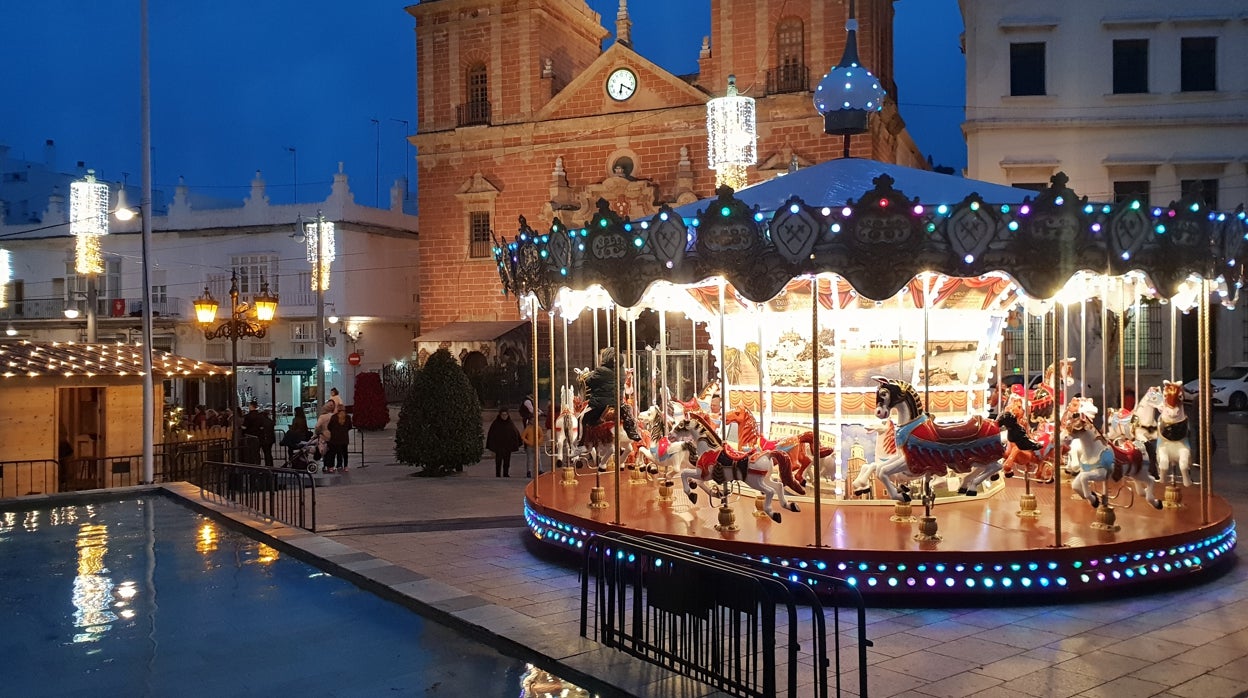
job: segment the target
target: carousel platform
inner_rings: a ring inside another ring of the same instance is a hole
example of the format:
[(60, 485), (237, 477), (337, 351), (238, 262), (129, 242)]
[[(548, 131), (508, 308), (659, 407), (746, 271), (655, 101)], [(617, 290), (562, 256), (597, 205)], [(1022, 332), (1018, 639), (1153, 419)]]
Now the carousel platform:
[[(757, 514), (753, 493), (729, 496), (738, 531), (717, 530), (721, 511), (702, 494), (694, 505), (676, 484), (670, 501), (660, 501), (657, 483), (633, 484), (622, 474), (617, 497), (615, 473), (577, 472), (577, 485), (562, 485), (560, 472), (542, 474), (526, 488), (525, 516), (529, 528), (543, 544), (577, 552), (591, 533), (610, 531), (667, 537), (722, 551), (761, 558), (793, 568), (795, 575), (806, 569), (846, 578), (870, 599), (903, 601), (912, 596), (931, 604), (934, 596), (962, 600), (977, 597), (1003, 602), (1095, 596), (1113, 588), (1135, 587), (1141, 591), (1217, 574), (1231, 560), (1237, 534), (1231, 506), (1217, 495), (1202, 504), (1200, 487), (1181, 488), (1182, 506), (1155, 510), (1137, 496), (1132, 504), (1128, 485), (1112, 504), (1118, 530), (1097, 529), (1098, 512), (1085, 501), (1072, 496), (1069, 486), (1031, 483), (1038, 516), (1019, 516), (1025, 484), (1017, 477), (978, 497), (939, 502), (932, 508), (938, 540), (922, 540), (920, 519), (925, 510), (915, 501), (911, 520), (900, 521), (892, 501), (821, 501), (821, 547), (815, 547), (815, 510), (809, 498), (797, 498), (801, 512), (781, 511), (782, 523)], [(590, 508), (591, 490), (597, 480), (602, 487), (606, 508)], [(1061, 497), (1060, 542), (1054, 515), (1054, 494)]]

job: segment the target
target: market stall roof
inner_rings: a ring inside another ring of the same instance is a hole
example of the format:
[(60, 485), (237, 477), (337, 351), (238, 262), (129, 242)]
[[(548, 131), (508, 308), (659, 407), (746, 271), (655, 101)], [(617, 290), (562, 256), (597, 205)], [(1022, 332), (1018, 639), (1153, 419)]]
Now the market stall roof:
[[(143, 347), (137, 344), (93, 344), (69, 342), (38, 343), (22, 340), (14, 342), (0, 342), (0, 376), (7, 378), (22, 377), (33, 378), (54, 376), (143, 376)], [(197, 377), (228, 374), (228, 369), (224, 370), (215, 365), (157, 350), (152, 350), (153, 374), (162, 378)]]
[(471, 321), (453, 322), (421, 335), (415, 338), (415, 343), (445, 342), (493, 341), (523, 326), (529, 325), (527, 320), (511, 321)]
[[(911, 197), (927, 204), (956, 204), (972, 193), (978, 194), (983, 200), (1001, 204), (1021, 203), (1027, 197), (1035, 197), (1036, 191), (1017, 188), (883, 162), (853, 158), (843, 158), (816, 164), (736, 191), (736, 197), (751, 207), (767, 212), (778, 210), (792, 197), (796, 196), (811, 206), (842, 206), (852, 199), (857, 199), (872, 186), (873, 181), (883, 173), (894, 179), (893, 187)], [(691, 218), (716, 200), (712, 197), (676, 208), (677, 214)]]

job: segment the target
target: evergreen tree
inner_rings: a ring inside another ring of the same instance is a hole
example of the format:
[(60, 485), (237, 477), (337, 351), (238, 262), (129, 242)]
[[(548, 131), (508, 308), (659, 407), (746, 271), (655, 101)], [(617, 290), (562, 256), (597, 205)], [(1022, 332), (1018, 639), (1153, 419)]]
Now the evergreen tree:
[(354, 399), (352, 418), (354, 426), (360, 429), (369, 430), (383, 429), (389, 423), (389, 413), (381, 380), (380, 374), (376, 372), (365, 372), (357, 375), (355, 380)]
[(417, 373), (400, 413), (395, 440), (395, 454), (398, 461), (422, 468), (421, 475), (442, 476), (479, 462), (484, 452), (480, 402), (468, 378), (448, 349), (438, 349)]

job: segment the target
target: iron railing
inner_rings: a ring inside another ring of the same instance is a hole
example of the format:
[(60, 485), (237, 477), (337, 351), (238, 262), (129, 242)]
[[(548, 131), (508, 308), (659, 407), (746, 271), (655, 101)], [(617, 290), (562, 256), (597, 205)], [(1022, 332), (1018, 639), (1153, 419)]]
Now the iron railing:
[(316, 506), (315, 483), (310, 473), (298, 470), (234, 463), (207, 461), (203, 465), (198, 479), (202, 494), (249, 510), (263, 517), (311, 531), (316, 531)]
[[(610, 533), (596, 536), (587, 543), (581, 575), (581, 634), (620, 650), (695, 679), (733, 696), (797, 696), (803, 622), (799, 622), (798, 603), (810, 605), (810, 669), (816, 697), (827, 698), (829, 689), (826, 618), (821, 601), (810, 585), (818, 584), (828, 591), (845, 592), (858, 610), (858, 643), (859, 695), (867, 697), (865, 607), (858, 592), (841, 579), (786, 570), (783, 574), (759, 568), (753, 561), (669, 541)], [(832, 634), (835, 639), (837, 696), (841, 692), (839, 612), (834, 612)], [(785, 661), (778, 664), (776, 652), (781, 647), (786, 653)], [(588, 579), (595, 578), (592, 596)], [(590, 625), (591, 599), (594, 611)]]
[(489, 100), (472, 100), (456, 106), (457, 126), (461, 127), (477, 125), (490, 125), (491, 111), (491, 105)]
[(766, 78), (766, 94), (777, 94), (809, 91), (809, 69), (803, 64), (785, 64), (768, 70)]
[[(70, 458), (59, 460), (45, 459), (0, 461), (0, 498), (138, 485), (142, 483), (143, 454), (127, 454), (98, 457)], [(181, 442), (165, 442), (154, 445), (154, 482), (195, 481), (205, 460), (223, 460), (233, 456), (232, 448), (226, 438)]]
[(29, 460), (13, 460), (0, 462), (0, 498), (6, 498), (50, 493), (57, 490), (53, 487), (58, 481), (59, 464), (53, 459), (31, 459)]

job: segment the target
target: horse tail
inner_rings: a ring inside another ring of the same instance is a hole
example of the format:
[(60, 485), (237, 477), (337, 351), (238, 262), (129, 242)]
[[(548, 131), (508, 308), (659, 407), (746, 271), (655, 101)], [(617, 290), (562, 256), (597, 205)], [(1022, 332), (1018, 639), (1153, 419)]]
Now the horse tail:
[(773, 459), (777, 466), (782, 484), (796, 494), (801, 495), (805, 495), (805, 488), (795, 479), (791, 462), (788, 454), (780, 451), (772, 451), (767, 454)]

